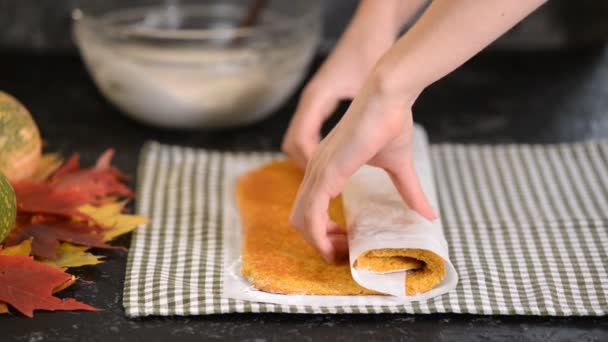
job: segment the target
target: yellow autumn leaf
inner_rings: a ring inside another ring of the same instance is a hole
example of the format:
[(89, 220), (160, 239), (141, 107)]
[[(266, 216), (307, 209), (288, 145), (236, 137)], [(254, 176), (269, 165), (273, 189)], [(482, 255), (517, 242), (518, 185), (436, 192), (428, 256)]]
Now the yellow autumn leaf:
[(84, 205), (79, 207), (78, 210), (91, 217), (102, 226), (111, 228), (105, 232), (104, 239), (105, 242), (112, 240), (117, 237), (132, 231), (140, 225), (148, 222), (148, 219), (138, 215), (122, 214), (126, 202), (122, 201), (123, 202), (112, 202), (98, 207), (90, 205)]
[(1, 251), (0, 249), (0, 255), (7, 256), (29, 256), (31, 252), (32, 246), (32, 239), (28, 239), (21, 242), (20, 244), (8, 247), (4, 247)]
[(8, 309), (8, 305), (7, 307), (6, 303), (0, 302), (0, 314), (5, 314), (9, 312)]
[(70, 243), (62, 243), (58, 248), (56, 252), (57, 256), (57, 260), (43, 259), (42, 262), (60, 268), (78, 267), (88, 265), (94, 265), (104, 262), (100, 259), (104, 256), (97, 256), (87, 252), (90, 247), (86, 246), (77, 246)]
[(34, 173), (29, 179), (40, 181), (46, 180), (49, 176), (61, 166), (63, 162), (62, 158), (56, 153), (50, 153), (42, 155), (39, 161), (36, 169)]

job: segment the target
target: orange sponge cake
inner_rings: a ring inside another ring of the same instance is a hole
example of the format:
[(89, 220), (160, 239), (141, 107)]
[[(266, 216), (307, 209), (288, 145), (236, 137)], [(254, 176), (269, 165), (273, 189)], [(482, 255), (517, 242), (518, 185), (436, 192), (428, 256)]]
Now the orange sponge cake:
[[(289, 223), (290, 212), (304, 174), (294, 163), (287, 161), (274, 161), (239, 177), (236, 191), (237, 203), (240, 211), (243, 234), (242, 257), (242, 273), (255, 288), (264, 291), (287, 294), (336, 295), (370, 295), (379, 293), (362, 287), (353, 280), (348, 262), (328, 265)], [(440, 283), (445, 273), (443, 261), (440, 257), (430, 251), (415, 249), (381, 249), (367, 252), (357, 259), (355, 267), (375, 272), (388, 272), (398, 270), (408, 270), (405, 293), (409, 295), (428, 291)], [(329, 214), (332, 219), (344, 227), (345, 223), (341, 198), (337, 197), (330, 202)]]

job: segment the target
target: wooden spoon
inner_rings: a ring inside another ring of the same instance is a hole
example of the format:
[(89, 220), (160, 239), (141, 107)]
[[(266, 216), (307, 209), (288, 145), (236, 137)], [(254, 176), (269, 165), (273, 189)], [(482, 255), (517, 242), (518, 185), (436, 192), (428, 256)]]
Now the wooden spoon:
[[(255, 26), (259, 18), (261, 13), (267, 5), (268, 0), (253, 0), (248, 10), (246, 15), (243, 19), (239, 25), (239, 28), (243, 28)], [(231, 46), (237, 46), (242, 44), (245, 38), (240, 36), (236, 36), (232, 41)]]

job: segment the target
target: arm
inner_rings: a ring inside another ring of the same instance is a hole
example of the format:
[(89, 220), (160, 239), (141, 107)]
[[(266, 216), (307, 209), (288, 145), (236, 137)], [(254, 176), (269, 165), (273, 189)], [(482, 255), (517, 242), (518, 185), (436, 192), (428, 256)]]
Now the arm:
[(380, 91), (388, 91), (398, 96), (404, 93), (419, 93), (426, 87), (449, 73), (461, 65), (545, 2), (547, 0), (520, 0), (516, 1), (502, 0), (477, 1), (473, 0), (457, 0), (453, 1), (435, 0), (412, 29), (398, 41), (390, 51), (384, 55), (377, 65), (371, 78), (381, 86)]
[(342, 119), (316, 149), (307, 165), (305, 176), (298, 193), (291, 217), (291, 222), (311, 245), (315, 247), (327, 261), (333, 261), (347, 249), (346, 238), (326, 214), (329, 200), (340, 193), (349, 177), (365, 163), (383, 168), (389, 175), (407, 205), (430, 220), (437, 217), (429, 204), (419, 184), (412, 160), (411, 139), (413, 127), (411, 106), (420, 93), (429, 85), (455, 69), (543, 3), (543, 0), (435, 0), (422, 17), (377, 63)]
[(306, 86), (301, 97), (297, 108), (283, 141), (282, 148), (286, 153), (302, 167), (304, 167), (320, 140), (320, 130), (323, 123), (334, 111), (340, 100), (353, 98), (378, 60), (394, 43), (403, 24), (413, 17), (427, 0), (362, 0), (359, 5), (354, 16), (333, 51), (312, 79)]

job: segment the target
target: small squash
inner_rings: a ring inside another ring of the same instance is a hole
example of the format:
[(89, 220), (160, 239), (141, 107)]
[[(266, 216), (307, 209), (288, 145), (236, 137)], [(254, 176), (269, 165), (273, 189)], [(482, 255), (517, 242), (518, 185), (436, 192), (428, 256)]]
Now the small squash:
[(16, 200), (15, 193), (10, 183), (6, 177), (0, 172), (0, 242), (1, 244), (12, 229), (15, 223), (17, 210), (16, 207)]
[(35, 171), (41, 156), (41, 148), (42, 144), (38, 128), (27, 109), (16, 99), (12, 96), (4, 92), (0, 91), (0, 170), (9, 180), (14, 181), (30, 177)]

